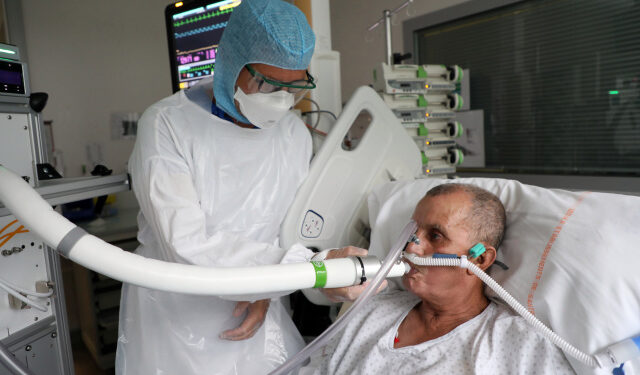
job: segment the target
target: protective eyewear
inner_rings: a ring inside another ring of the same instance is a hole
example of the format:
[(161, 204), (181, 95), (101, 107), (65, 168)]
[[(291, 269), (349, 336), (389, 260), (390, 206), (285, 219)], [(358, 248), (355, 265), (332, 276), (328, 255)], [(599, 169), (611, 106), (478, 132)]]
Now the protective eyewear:
[(245, 65), (245, 67), (251, 75), (252, 78), (248, 85), (249, 92), (271, 93), (284, 90), (290, 93), (294, 94), (296, 103), (305, 96), (307, 90), (316, 89), (315, 78), (306, 71), (307, 79), (305, 80), (298, 80), (287, 82), (278, 81), (264, 76), (249, 65)]

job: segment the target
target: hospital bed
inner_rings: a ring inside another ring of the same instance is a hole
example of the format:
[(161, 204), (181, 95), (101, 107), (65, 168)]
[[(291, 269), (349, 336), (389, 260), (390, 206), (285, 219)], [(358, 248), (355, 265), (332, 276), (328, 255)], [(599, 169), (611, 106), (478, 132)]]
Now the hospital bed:
[[(495, 269), (490, 273), (522, 303), (553, 329), (586, 352), (593, 353), (611, 344), (640, 334), (640, 271), (634, 244), (640, 242), (640, 234), (626, 228), (640, 220), (640, 198), (598, 193), (578, 193), (537, 188), (513, 181), (492, 179), (466, 179), (497, 194), (505, 204), (508, 214), (507, 236), (500, 252), (500, 260), (509, 266), (508, 270)], [(282, 227), (281, 241), (284, 248), (296, 243), (320, 250), (348, 245), (368, 247), (373, 255), (384, 256), (408, 220), (417, 201), (430, 188), (444, 180), (418, 178), (421, 164), (419, 150), (373, 89), (363, 87), (354, 94), (312, 164), (309, 177), (301, 187)], [(143, 286), (184, 293), (238, 295), (309, 288), (317, 283), (318, 272), (306, 264), (265, 266), (251, 269), (214, 269), (155, 261), (124, 252), (83, 233), (56, 213), (21, 179), (0, 168), (0, 198), (11, 211), (52, 247), (71, 259), (108, 276)], [(591, 369), (569, 358), (578, 374), (611, 374), (613, 369)], [(339, 274), (353, 272), (353, 262), (330, 260)], [(638, 373), (638, 363), (628, 362), (624, 368), (626, 374)], [(347, 285), (355, 279), (351, 274), (339, 282)], [(144, 267), (144, 276), (135, 270)], [(341, 285), (327, 282), (326, 287)]]
[[(507, 210), (507, 234), (497, 258), (509, 268), (491, 267), (489, 274), (532, 313), (557, 333), (586, 353), (595, 353), (612, 344), (640, 335), (640, 253), (636, 247), (640, 240), (640, 233), (633, 228), (640, 222), (640, 197), (592, 192), (574, 192), (534, 187), (510, 180), (471, 178), (455, 180), (480, 186), (498, 195)], [(392, 116), (374, 91), (364, 87), (358, 90), (345, 108), (326, 141), (312, 163), (308, 178), (302, 186), (282, 226), (281, 241), (284, 248), (297, 243), (319, 250), (350, 245), (369, 248), (370, 254), (383, 258), (411, 216), (416, 203), (432, 186), (451, 181), (419, 178), (420, 160), (419, 151)], [(574, 358), (567, 356), (577, 374), (612, 374), (614, 368), (598, 369), (590, 368)], [(344, 146), (344, 140), (355, 130), (362, 133), (362, 116), (367, 116), (368, 127), (353, 150)], [(615, 374), (640, 374), (640, 358), (636, 359), (615, 370)], [(327, 303), (320, 293), (305, 293), (315, 303)], [(636, 339), (636, 348), (626, 348), (638, 352), (640, 340)], [(498, 297), (488, 288), (488, 296)]]

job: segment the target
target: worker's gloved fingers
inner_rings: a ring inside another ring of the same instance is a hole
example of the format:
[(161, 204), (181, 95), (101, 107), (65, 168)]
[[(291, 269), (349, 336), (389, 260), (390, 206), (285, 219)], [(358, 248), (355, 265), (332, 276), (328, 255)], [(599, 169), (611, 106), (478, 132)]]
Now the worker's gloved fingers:
[(348, 246), (346, 247), (332, 250), (327, 253), (326, 259), (343, 258), (349, 256), (367, 256), (368, 252), (366, 249), (364, 249), (352, 246)]
[(251, 303), (247, 301), (242, 301), (237, 303), (232, 314), (234, 318), (235, 317), (238, 317), (242, 315), (247, 309), (250, 305)]
[[(337, 288), (326, 288), (321, 290), (329, 300), (333, 302), (341, 302), (354, 301), (365, 289), (370, 283), (370, 281), (368, 281), (363, 284), (356, 286)], [(387, 280), (383, 280), (383, 281), (376, 291), (376, 294), (380, 292), (386, 288), (388, 284)]]
[[(270, 304), (270, 300), (267, 299), (254, 302), (255, 303), (241, 302), (247, 304), (244, 310), (248, 310), (247, 315), (241, 325), (236, 328), (222, 332), (219, 338), (234, 341), (238, 341), (247, 339), (253, 336), (255, 333), (261, 326), (264, 321)], [(237, 310), (240, 303), (236, 306), (236, 310)]]
[(239, 341), (247, 339), (252, 337), (255, 333), (259, 327), (259, 326), (254, 329), (247, 330), (241, 326), (240, 327), (230, 330), (223, 332), (220, 336), (221, 339), (232, 341)]

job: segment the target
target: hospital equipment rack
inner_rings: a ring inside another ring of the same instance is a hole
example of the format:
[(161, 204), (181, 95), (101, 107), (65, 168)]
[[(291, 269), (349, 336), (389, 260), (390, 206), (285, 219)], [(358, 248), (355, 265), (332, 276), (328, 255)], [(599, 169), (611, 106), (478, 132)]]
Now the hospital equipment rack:
[(445, 176), (455, 173), (456, 169), (464, 160), (464, 153), (456, 147), (455, 139), (463, 135), (463, 127), (455, 118), (455, 112), (463, 108), (464, 101), (462, 96), (457, 92), (463, 77), (463, 70), (458, 66), (394, 64), (381, 63), (374, 71), (374, 88), (397, 117), (421, 150), (424, 176)]
[[(24, 297), (23, 293), (0, 291), (0, 345), (22, 365), (35, 374), (73, 374), (73, 365), (61, 269), (59, 256), (37, 237), (24, 228), (4, 206), (0, 205), (0, 271), (2, 282), (39, 293), (37, 286), (53, 291), (50, 297), (29, 299), (31, 306), (26, 303), (16, 303), (14, 293)], [(30, 89), (27, 64), (21, 60), (19, 48), (11, 45), (0, 44), (0, 157), (0, 164), (16, 172), (53, 206), (122, 191), (129, 190), (127, 174), (101, 177), (46, 179), (51, 176), (42, 128), (40, 111), (44, 108), (42, 101), (47, 95), (31, 93)], [(0, 361), (0, 373), (7, 373), (7, 366)]]

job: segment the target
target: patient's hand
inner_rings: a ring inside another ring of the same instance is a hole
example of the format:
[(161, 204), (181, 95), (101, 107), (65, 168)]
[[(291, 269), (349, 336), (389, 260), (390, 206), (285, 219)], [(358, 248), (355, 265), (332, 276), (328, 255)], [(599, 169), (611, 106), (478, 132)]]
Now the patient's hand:
[(241, 325), (234, 329), (225, 331), (220, 334), (220, 338), (233, 341), (238, 341), (247, 339), (253, 336), (260, 327), (264, 321), (270, 304), (269, 298), (252, 303), (244, 301), (237, 303), (233, 312), (233, 317), (239, 317), (246, 311), (248, 311), (247, 315)]
[[(368, 281), (363, 284), (349, 287), (333, 288), (327, 288), (321, 289), (324, 295), (332, 302), (342, 302), (355, 300), (364, 290), (368, 286), (370, 282)], [(367, 256), (368, 250), (352, 246), (342, 248), (329, 251), (325, 259), (341, 258), (349, 256)], [(385, 279), (376, 292), (377, 293), (381, 291), (387, 287), (387, 282)]]

